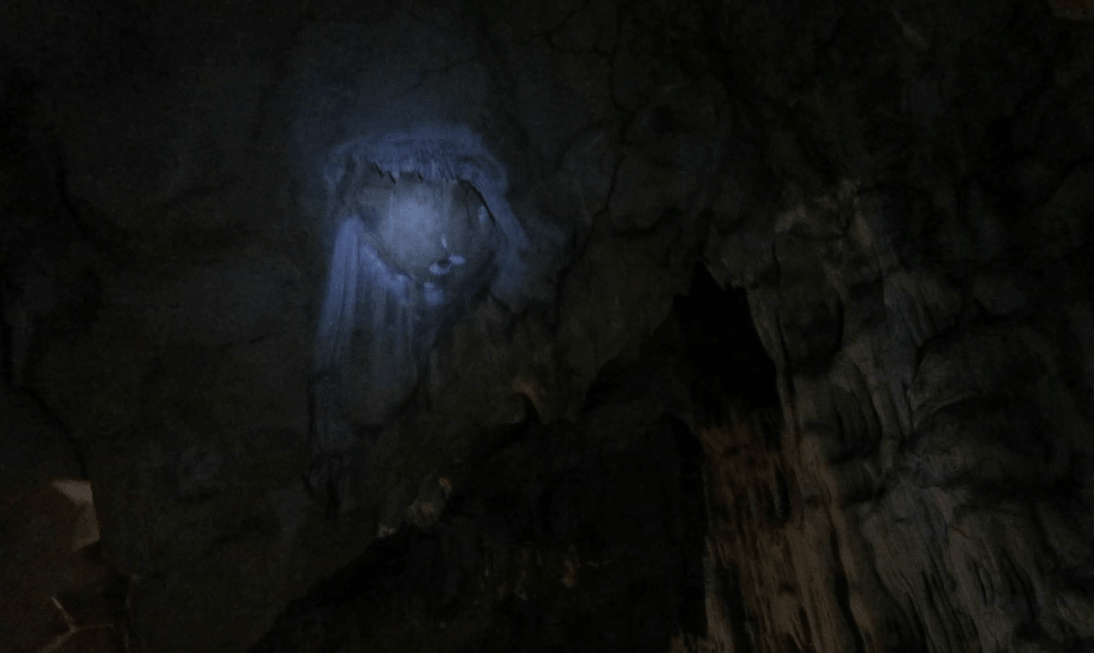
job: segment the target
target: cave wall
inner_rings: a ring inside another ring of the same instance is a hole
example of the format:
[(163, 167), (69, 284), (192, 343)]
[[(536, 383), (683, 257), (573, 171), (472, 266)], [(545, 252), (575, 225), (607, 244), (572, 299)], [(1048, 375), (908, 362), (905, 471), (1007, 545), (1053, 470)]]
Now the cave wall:
[[(1090, 71), (1083, 27), (1058, 28), (1042, 8), (1017, 2), (1012, 15), (960, 5), (921, 11), (897, 6), (878, 14), (871, 40), (837, 22), (826, 36), (828, 59), (816, 60), (805, 91), (773, 88), (774, 95), (799, 99), (770, 143), (785, 163), (778, 178), (784, 193), (799, 191), (801, 201), (776, 217), (767, 274), (748, 290), (756, 326), (777, 367), (787, 438), (777, 454), (761, 455), (762, 467), (793, 470), (787, 524), (747, 527), (722, 557), (750, 580), (760, 650), (1080, 650), (1090, 645), (1089, 546), (1089, 452), (1090, 345), (1081, 325), (1090, 305), (1086, 217), (1090, 215), (1090, 119), (1071, 115), (1091, 103), (1086, 87), (1067, 86)], [(771, 470), (745, 485), (727, 462), (723, 490), (752, 523), (765, 521), (751, 507), (753, 493), (778, 493)], [(826, 193), (802, 192), (836, 169), (844, 171)], [(823, 72), (836, 61), (857, 71), (856, 82)], [(778, 57), (761, 64), (754, 79), (772, 79)], [(778, 542), (779, 557), (747, 552)], [(798, 596), (803, 612), (796, 615), (783, 593)]]
[[(486, 584), (501, 599), (465, 633), (435, 640), (490, 651), (547, 633), (546, 643), (574, 642), (583, 631), (533, 623), (587, 586), (564, 570), (594, 563), (495, 507), (463, 512), (504, 489), (518, 505), (543, 493), (526, 477), (516, 489), (496, 467), (582, 469), (572, 493), (602, 493), (606, 512), (640, 504), (638, 521), (606, 538), (622, 548), (639, 542), (658, 590), (633, 605), (677, 604), (649, 621), (650, 641), (684, 650), (856, 651), (1079, 650), (1092, 644), (1091, 396), (1094, 391), (1094, 323), (1088, 222), (1094, 210), (1094, 38), (1082, 2), (783, 2), (768, 3), (557, 3), (541, 7), (411, 2), (352, 9), (330, 2), (214, 6), (196, 1), (153, 9), (131, 3), (65, 3), (7, 8), (1, 26), (3, 362), (4, 438), (12, 469), (3, 520), (12, 574), (35, 561), (55, 571), (18, 576), (0, 633), (27, 651), (65, 629), (48, 598), (78, 587), (110, 587), (93, 621), (120, 611), (112, 645), (151, 651), (243, 651), (326, 600), (352, 611), (360, 598), (326, 599), (320, 582), (356, 567), (358, 583), (384, 582), (367, 560), (369, 544), (423, 556), (447, 536), (489, 539), (498, 521), (513, 541), (496, 545), (510, 575), (539, 577), (545, 594), (528, 600)], [(509, 172), (508, 203), (530, 237), (528, 286), (484, 293), (436, 342), (420, 385), (394, 418), (355, 432), (349, 447), (315, 458), (312, 352), (334, 230), (311, 174), (327, 151), (347, 138), (406, 129), (421, 121), (460, 124), (476, 132)], [(681, 352), (711, 337), (681, 327), (677, 295), (696, 291), (695, 265), (744, 294), (767, 361)], [(76, 557), (35, 544), (76, 519), (47, 485), (58, 477), (89, 478), (101, 541)], [(680, 439), (687, 434), (701, 451), (705, 523), (680, 538), (636, 524), (695, 509), (693, 488), (680, 491)], [(604, 612), (636, 578), (590, 580), (585, 612), (568, 613), (569, 627), (600, 614), (605, 637), (631, 623)], [(643, 468), (670, 487), (665, 504), (611, 495), (637, 483), (628, 473), (603, 486), (604, 467)], [(618, 363), (638, 400), (589, 392)], [(504, 444), (485, 458), (474, 453), (496, 433), (518, 428), (535, 444)], [(594, 463), (607, 432), (634, 455)], [(667, 341), (674, 364), (636, 372)], [(702, 568), (703, 609), (695, 607), (695, 564)], [(578, 513), (578, 523), (598, 521), (597, 509)]]

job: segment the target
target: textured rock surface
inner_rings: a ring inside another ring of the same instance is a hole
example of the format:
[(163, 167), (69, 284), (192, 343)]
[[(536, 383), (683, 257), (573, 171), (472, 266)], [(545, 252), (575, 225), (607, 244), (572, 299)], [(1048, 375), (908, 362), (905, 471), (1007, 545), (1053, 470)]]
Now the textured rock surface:
[[(406, 2), (357, 8), (332, 1), (216, 6), (196, 0), (160, 8), (78, 1), (4, 8), (0, 29), (0, 280), (2, 284), (3, 579), (9, 579), (0, 637), (20, 650), (221, 651), (373, 650), (1070, 651), (1094, 648), (1094, 309), (1089, 221), (1094, 217), (1094, 25), (1084, 2), (648, 2), (515, 4)], [(316, 177), (329, 150), (348, 139), (410, 129), (420, 124), (458, 124), (474, 131), (507, 169), (511, 210), (529, 238), (526, 285), (496, 283), (440, 332), (408, 400), (384, 424), (352, 424), (340, 447), (316, 458), (314, 336), (336, 224)], [(49, 488), (61, 478), (90, 479), (101, 542), (71, 552), (76, 509)]]

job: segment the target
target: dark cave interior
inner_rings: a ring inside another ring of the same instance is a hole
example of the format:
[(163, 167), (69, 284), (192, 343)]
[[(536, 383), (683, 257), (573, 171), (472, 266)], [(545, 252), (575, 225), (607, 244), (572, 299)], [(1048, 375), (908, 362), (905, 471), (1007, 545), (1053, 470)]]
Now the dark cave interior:
[(771, 0), (565, 0), (544, 4), (417, 0), (374, 2), (56, 0), (0, 6), (0, 652), (22, 653), (204, 653), (606, 651), (685, 653), (1094, 652), (1094, 3), (1090, 0)]
[[(468, 458), (467, 483), (450, 497), (439, 525), (427, 532), (411, 526), (370, 546), (364, 554), (291, 604), (253, 652), (378, 649), (403, 641), (407, 650), (453, 651), (668, 650), (674, 636), (702, 637), (706, 632), (703, 560), (707, 517), (702, 467), (704, 454), (690, 427), (673, 414), (623, 430), (589, 434), (572, 422), (539, 423), (533, 412), (527, 420), (480, 435)], [(671, 312), (637, 360), (608, 362), (590, 388), (581, 412), (594, 416), (598, 409), (649, 401), (649, 387), (669, 374), (664, 365), (688, 366), (697, 413), (708, 427), (725, 422), (730, 406), (739, 411), (777, 408), (774, 367), (754, 332), (744, 292), (720, 288), (703, 267), (696, 266), (687, 294), (676, 298)], [(773, 428), (762, 433), (765, 447), (778, 447)], [(570, 590), (580, 574), (584, 592), (576, 602)], [(749, 376), (725, 374), (727, 369), (750, 369)], [(490, 629), (468, 636), (486, 618)], [(381, 615), (373, 627), (363, 615)], [(557, 575), (572, 576), (559, 587)]]

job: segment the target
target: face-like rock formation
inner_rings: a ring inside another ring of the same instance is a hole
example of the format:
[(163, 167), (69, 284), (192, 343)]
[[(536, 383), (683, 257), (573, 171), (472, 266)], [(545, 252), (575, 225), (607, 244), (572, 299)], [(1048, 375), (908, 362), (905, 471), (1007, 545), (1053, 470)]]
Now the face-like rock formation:
[(443, 326), (450, 325), (486, 288), (494, 272), (498, 235), (492, 217), (475, 190), (462, 181), (391, 180), (378, 171), (355, 180), (340, 202), (345, 208), (333, 247), (328, 283), (319, 325), (317, 371), (338, 376), (344, 389), (350, 393), (342, 400), (354, 422), (365, 424), (378, 424), (405, 399), (421, 376), (423, 359)]
[(408, 181), (396, 184), (390, 193), (387, 210), (379, 215), (377, 226), (381, 248), (420, 284), (437, 283), (452, 272), (455, 283), (466, 279), (466, 274), (458, 274), (471, 258), (473, 269), (481, 267), (489, 255), (493, 224), (488, 211), (473, 189), (457, 182)]

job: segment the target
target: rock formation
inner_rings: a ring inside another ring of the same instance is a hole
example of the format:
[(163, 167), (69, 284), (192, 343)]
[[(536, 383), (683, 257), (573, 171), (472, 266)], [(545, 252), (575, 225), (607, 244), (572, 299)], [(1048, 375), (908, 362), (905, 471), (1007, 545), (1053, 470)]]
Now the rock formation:
[(142, 3), (64, 0), (0, 8), (0, 497), (0, 641), (11, 651), (290, 653), (309, 651), (1033, 652), (1094, 650), (1094, 250), (1094, 7), (1088, 0), (720, 2), (706, 0), (525, 3), (457, 2)]

